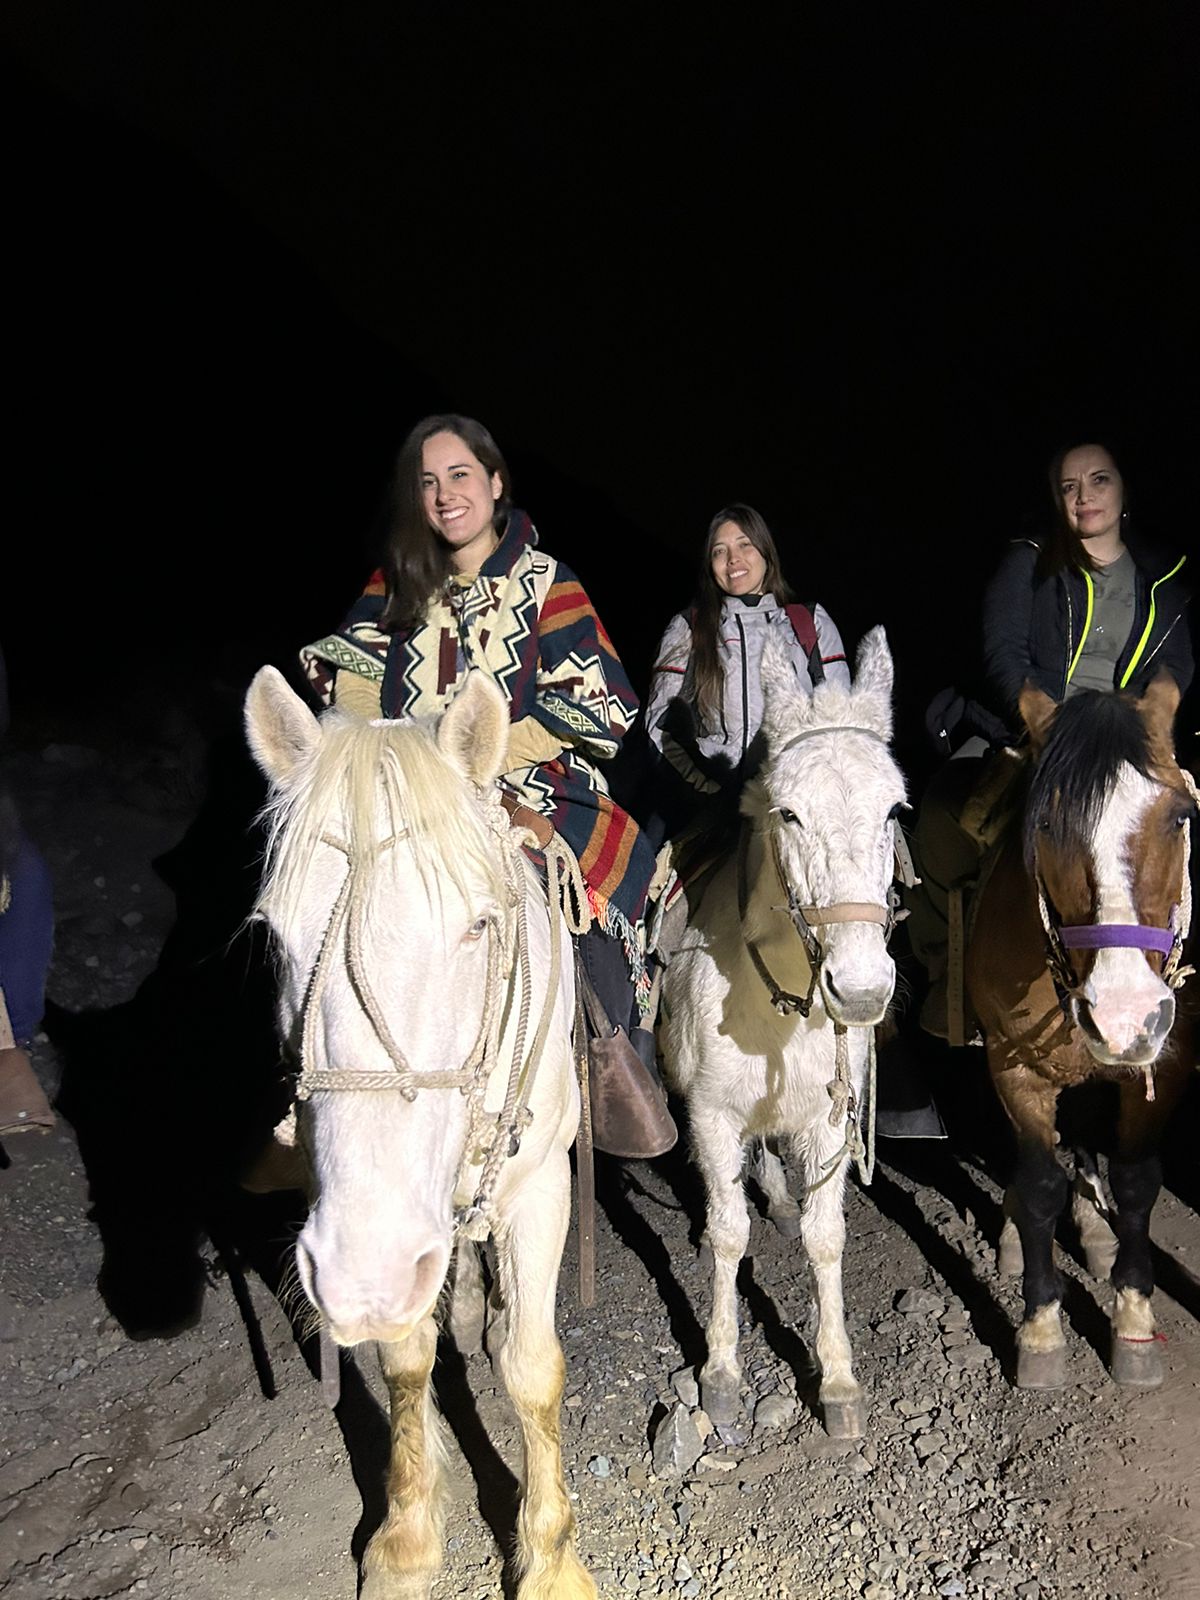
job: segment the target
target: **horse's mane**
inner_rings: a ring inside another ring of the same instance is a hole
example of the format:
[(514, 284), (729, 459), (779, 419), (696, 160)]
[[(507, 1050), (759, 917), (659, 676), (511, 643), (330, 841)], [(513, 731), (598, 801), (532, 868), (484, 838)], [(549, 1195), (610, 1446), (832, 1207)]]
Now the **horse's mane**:
[(1146, 724), (1130, 696), (1090, 689), (1064, 702), (1055, 713), (1045, 747), (1033, 771), (1024, 821), (1024, 849), (1027, 863), (1032, 864), (1039, 834), (1056, 848), (1067, 848), (1092, 834), (1104, 798), (1123, 764), (1128, 763), (1143, 777), (1151, 776), (1151, 747)]
[(285, 785), (273, 795), (261, 812), (268, 840), (260, 908), (270, 903), (273, 919), (280, 923), (304, 910), (306, 873), (321, 839), (334, 839), (357, 862), (365, 861), (385, 838), (406, 838), (428, 889), (449, 878), (464, 895), (470, 882), (500, 900), (504, 891), (500, 856), (469, 785), (437, 747), (432, 719), (369, 722), (330, 710), (322, 719), (323, 737)]

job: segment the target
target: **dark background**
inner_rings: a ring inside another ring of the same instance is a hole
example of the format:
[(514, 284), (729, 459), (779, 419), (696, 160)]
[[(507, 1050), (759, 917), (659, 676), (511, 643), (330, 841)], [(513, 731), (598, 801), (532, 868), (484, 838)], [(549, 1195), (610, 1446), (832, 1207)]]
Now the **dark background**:
[(6, 161), (7, 445), (0, 622), (16, 706), (112, 704), (144, 684), (218, 676), (236, 689), (264, 659), (292, 670), (297, 646), (336, 624), (374, 560), (380, 505), (394, 448), (418, 416), (447, 407), (479, 415), (498, 438), (546, 547), (578, 569), (641, 692), (664, 623), (686, 599), (707, 519), (726, 499), (747, 499), (769, 518), (798, 592), (825, 601), (850, 642), (885, 621), (897, 659), (901, 751), (917, 752), (927, 696), (973, 666), (980, 590), (1006, 539), (1043, 521), (1047, 457), (1064, 438), (1100, 435), (1119, 443), (1143, 528), (1176, 546), (1192, 545), (1196, 491), (1196, 31), (1191, 6), (864, 6), (360, 4), (42, 0), (9, 8), (0, 35)]

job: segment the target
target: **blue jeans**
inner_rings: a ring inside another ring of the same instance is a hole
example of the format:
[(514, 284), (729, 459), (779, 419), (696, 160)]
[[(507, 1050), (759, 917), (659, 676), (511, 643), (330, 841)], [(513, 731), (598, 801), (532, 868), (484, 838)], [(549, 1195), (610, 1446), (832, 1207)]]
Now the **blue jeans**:
[(45, 1000), (45, 986), (53, 948), (54, 922), (52, 881), (49, 869), (38, 848), (22, 834), (7, 867), (11, 893), (8, 909), (0, 914), (0, 983), (14, 1038), (19, 1045), (28, 1044), (43, 1019)]

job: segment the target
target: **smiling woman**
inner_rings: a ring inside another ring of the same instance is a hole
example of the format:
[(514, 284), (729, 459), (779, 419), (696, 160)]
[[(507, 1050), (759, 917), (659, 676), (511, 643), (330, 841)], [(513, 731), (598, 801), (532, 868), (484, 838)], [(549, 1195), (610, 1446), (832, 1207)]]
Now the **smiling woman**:
[(717, 512), (708, 527), (693, 606), (673, 618), (660, 642), (646, 710), (646, 732), (659, 755), (654, 784), (655, 826), (674, 838), (687, 827), (706, 833), (719, 831), (723, 821), (734, 814), (743, 781), (753, 776), (762, 754), (761, 728), (763, 701), (761, 665), (766, 638), (775, 633), (785, 640), (799, 689), (809, 691), (826, 677), (848, 687), (849, 671), (839, 630), (821, 604), (795, 605), (767, 522), (753, 507), (735, 503)]
[(593, 1083), (594, 1138), (599, 1148), (628, 1157), (652, 1157), (671, 1147), (677, 1137), (654, 1067), (652, 980), (647, 968), (645, 920), (656, 857), (636, 823), (610, 796), (602, 765), (614, 757), (639, 708), (624, 669), (581, 583), (567, 567), (542, 551), (531, 518), (512, 505), (508, 466), (487, 429), (469, 417), (436, 414), (415, 425), (400, 450), (394, 480), (394, 509), (383, 562), (339, 630), (301, 651), (308, 679), (323, 704), (375, 719), (436, 715), (447, 710), (474, 670), (485, 673), (503, 690), (512, 717), (501, 784), (509, 805), (536, 836), (556, 830), (578, 858), (595, 926), (581, 941), (581, 958), (612, 1032), (593, 1070), (613, 1083), (611, 1097)]
[(1059, 702), (1087, 688), (1142, 690), (1156, 671), (1165, 668), (1184, 694), (1193, 675), (1193, 658), (1186, 614), (1185, 557), (1149, 546), (1132, 525), (1124, 479), (1112, 450), (1093, 440), (1059, 451), (1049, 465), (1049, 481), (1057, 516), (1044, 541), (1015, 540), (985, 594), (983, 624), (985, 664), (1004, 713), (1015, 726), (1017, 700), (1027, 680)]

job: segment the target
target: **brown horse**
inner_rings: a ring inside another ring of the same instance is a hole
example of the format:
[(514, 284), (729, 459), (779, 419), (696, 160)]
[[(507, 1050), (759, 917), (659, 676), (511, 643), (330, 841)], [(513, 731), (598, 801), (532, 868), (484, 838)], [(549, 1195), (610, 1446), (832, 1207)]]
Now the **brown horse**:
[[(1192, 1067), (1190, 1020), (1177, 1007), (1177, 992), (1188, 970), (1179, 964), (1190, 917), (1189, 838), (1197, 813), (1195, 784), (1176, 762), (1172, 730), (1180, 695), (1172, 679), (1160, 673), (1140, 700), (1125, 694), (1086, 692), (1060, 706), (1028, 684), (1019, 701), (1033, 756), (1020, 829), (1014, 829), (981, 885), (967, 948), (965, 982), (984, 1034), (991, 1077), (1017, 1136), (1016, 1169), (1007, 1199), (1000, 1270), (1024, 1270), (1024, 1320), (1018, 1335), (1017, 1384), (1052, 1388), (1065, 1383), (1065, 1343), (1060, 1317), (1062, 1278), (1053, 1261), (1054, 1233), (1070, 1187), (1056, 1152), (1059, 1093), (1098, 1078), (1116, 1084), (1119, 1110), (1107, 1175), (1115, 1207), (1111, 1371), (1116, 1382), (1150, 1387), (1162, 1381), (1161, 1343), (1155, 1334), (1149, 1219), (1161, 1185), (1160, 1141)], [(1094, 1166), (1084, 1162), (1076, 1170), (1101, 1195)], [(1101, 1253), (1088, 1250), (1093, 1271)]]

